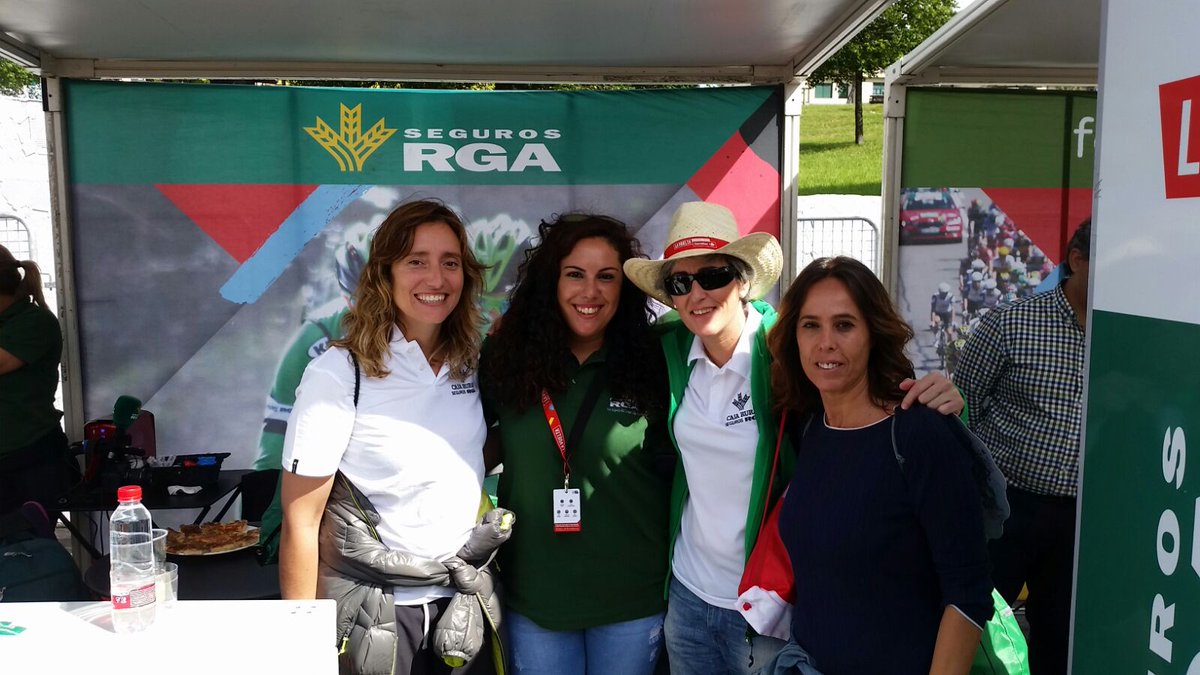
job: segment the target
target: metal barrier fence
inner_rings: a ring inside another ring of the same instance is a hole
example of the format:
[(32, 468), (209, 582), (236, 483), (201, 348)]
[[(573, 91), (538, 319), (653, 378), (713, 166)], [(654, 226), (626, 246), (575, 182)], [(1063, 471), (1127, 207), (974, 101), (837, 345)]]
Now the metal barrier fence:
[(797, 218), (797, 240), (800, 270), (813, 260), (820, 257), (844, 255), (855, 258), (867, 265), (877, 276), (882, 273), (881, 244), (878, 226), (869, 219), (858, 217), (842, 217), (838, 218)]
[(22, 220), (13, 216), (0, 216), (0, 244), (6, 247), (17, 260), (29, 260), (34, 259), (34, 253), (32, 239), (29, 229)]
[[(0, 215), (0, 244), (9, 250), (17, 261), (36, 260), (36, 250), (31, 233), (25, 223), (19, 218), (9, 215)], [(41, 273), (43, 288), (47, 291), (54, 290), (54, 283), (49, 271), (43, 268)]]

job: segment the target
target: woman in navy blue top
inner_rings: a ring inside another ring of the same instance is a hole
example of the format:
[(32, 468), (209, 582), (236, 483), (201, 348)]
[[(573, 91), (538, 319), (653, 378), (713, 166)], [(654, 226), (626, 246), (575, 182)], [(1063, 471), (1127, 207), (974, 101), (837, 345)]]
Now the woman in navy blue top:
[(903, 350), (913, 332), (894, 309), (884, 287), (866, 267), (853, 259), (840, 257), (816, 260), (801, 273), (783, 298), (779, 321), (769, 338), (773, 359), (772, 378), (777, 404), (790, 415), (788, 432), (798, 453), (795, 472), (780, 514), (779, 529), (792, 563), (797, 588), (791, 635), (826, 675), (869, 674), (967, 674), (979, 641), (980, 626), (992, 615), (991, 584), (979, 496), (971, 473), (970, 454), (947, 425), (958, 423), (922, 407), (901, 411), (896, 406), (903, 396), (897, 385), (914, 371)]

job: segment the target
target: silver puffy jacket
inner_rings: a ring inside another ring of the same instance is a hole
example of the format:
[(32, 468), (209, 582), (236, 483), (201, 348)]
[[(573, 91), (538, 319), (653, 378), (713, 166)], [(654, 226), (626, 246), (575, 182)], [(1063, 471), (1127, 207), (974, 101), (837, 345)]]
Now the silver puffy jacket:
[(500, 605), (488, 563), (498, 547), (511, 536), (512, 513), (502, 509), (488, 511), (458, 553), (442, 562), (387, 549), (374, 531), (381, 518), (368, 499), (339, 473), (334, 482), (319, 530), (318, 596), (337, 600), (337, 638), (340, 672), (361, 675), (392, 675), (398, 639), (392, 590), (394, 586), (452, 585), (457, 591), (432, 633), (431, 642), (436, 654), (451, 663), (469, 660), (478, 654), (484, 643), (485, 627), (497, 631), (501, 620)]

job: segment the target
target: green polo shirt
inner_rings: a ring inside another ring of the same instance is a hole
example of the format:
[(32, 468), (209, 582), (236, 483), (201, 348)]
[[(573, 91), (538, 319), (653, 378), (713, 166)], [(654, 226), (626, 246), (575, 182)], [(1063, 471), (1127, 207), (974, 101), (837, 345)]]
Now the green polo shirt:
[[(504, 467), (498, 486), (499, 505), (518, 514), (512, 537), (499, 551), (499, 568), (509, 607), (549, 630), (580, 630), (649, 616), (665, 610), (662, 588), (668, 572), (666, 562), (671, 478), (655, 471), (654, 454), (669, 449), (664, 422), (657, 420), (652, 423), (626, 403), (612, 400), (606, 386), (600, 394), (577, 448), (570, 448), (571, 487), (581, 489), (581, 532), (554, 534), (552, 519), (552, 491), (563, 486), (563, 464), (540, 402), (519, 413), (510, 405), (484, 399), (485, 414), (499, 425)], [(589, 384), (606, 367), (603, 349), (575, 369), (569, 390), (552, 398), (568, 439)]]
[(58, 426), (62, 413), (54, 408), (54, 399), (58, 381), (58, 370), (62, 347), (62, 336), (58, 321), (54, 314), (25, 298), (18, 300), (0, 314), (0, 347), (26, 364), (0, 377), (0, 455), (31, 444)]

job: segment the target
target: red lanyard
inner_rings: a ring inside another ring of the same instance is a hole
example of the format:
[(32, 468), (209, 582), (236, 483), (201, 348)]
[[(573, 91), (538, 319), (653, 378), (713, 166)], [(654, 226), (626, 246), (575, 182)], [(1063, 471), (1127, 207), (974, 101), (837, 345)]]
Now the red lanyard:
[(543, 389), (541, 393), (541, 399), (544, 413), (552, 435), (562, 458), (563, 463), (564, 489), (568, 488), (569, 483), (570, 469), (567, 452), (565, 435), (557, 412), (547, 390)]

